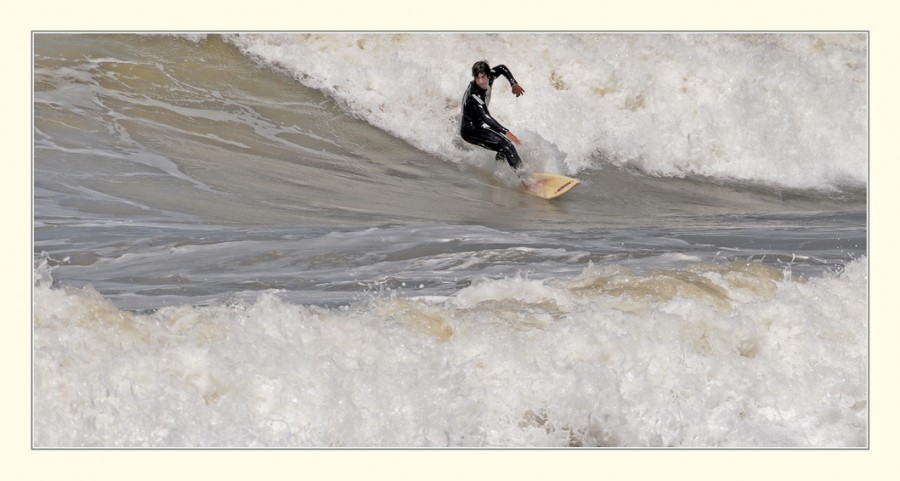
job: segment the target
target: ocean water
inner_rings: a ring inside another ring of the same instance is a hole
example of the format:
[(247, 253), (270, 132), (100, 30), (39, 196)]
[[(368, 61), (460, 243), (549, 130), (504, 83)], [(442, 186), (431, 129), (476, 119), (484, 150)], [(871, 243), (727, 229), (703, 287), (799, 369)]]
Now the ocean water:
[[(42, 447), (867, 447), (868, 443), (868, 37), (857, 33), (415, 33), (67, 34), (33, 34), (33, 446)], [(507, 64), (527, 93), (516, 99), (502, 78), (494, 86), (490, 111), (523, 141), (520, 151), (528, 170), (574, 175), (583, 182), (564, 197), (549, 202), (521, 192), (509, 168), (456, 136), (460, 100), (474, 60)]]

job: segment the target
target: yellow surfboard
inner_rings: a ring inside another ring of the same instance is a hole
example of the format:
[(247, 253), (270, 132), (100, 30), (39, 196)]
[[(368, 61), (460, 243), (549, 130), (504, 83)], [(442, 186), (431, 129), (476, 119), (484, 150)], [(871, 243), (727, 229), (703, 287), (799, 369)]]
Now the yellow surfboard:
[(546, 173), (533, 173), (531, 176), (531, 182), (525, 188), (528, 193), (544, 199), (554, 199), (564, 194), (577, 185), (580, 181), (576, 179), (562, 175)]

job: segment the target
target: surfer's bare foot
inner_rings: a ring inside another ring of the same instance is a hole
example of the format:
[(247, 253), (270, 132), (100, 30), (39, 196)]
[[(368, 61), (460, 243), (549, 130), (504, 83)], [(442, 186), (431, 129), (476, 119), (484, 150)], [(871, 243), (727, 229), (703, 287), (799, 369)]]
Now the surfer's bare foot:
[(530, 175), (523, 171), (516, 171), (516, 175), (520, 178), (522, 186), (527, 189), (534, 185), (535, 181)]

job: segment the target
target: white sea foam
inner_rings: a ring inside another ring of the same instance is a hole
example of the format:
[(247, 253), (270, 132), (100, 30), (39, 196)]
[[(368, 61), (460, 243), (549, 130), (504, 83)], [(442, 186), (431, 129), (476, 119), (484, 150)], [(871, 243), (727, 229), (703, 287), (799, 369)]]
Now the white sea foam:
[(616, 266), (589, 267), (576, 277), (535, 280), (520, 276), (478, 282), (450, 297), (406, 298), (385, 294), (332, 310), (282, 302), (277, 292), (262, 293), (254, 302), (204, 307), (168, 307), (146, 315), (119, 310), (92, 289), (55, 288), (45, 261), (35, 269), (34, 353), (35, 445), (40, 446), (554, 446), (583, 445), (648, 446), (863, 446), (867, 443), (866, 340), (866, 258), (851, 262), (843, 273), (802, 281), (786, 279), (781, 271), (753, 262), (689, 265), (682, 269), (637, 274)]
[(785, 187), (823, 189), (865, 186), (867, 179), (867, 37), (863, 34), (450, 34), (325, 34), (248, 34), (229, 37), (243, 51), (266, 64), (284, 69), (303, 83), (332, 95), (355, 115), (421, 149), (455, 162), (490, 164), (490, 155), (462, 144), (456, 134), (460, 95), (469, 81), (471, 63), (482, 58), (507, 65), (527, 91), (523, 98), (513, 98), (504, 79), (495, 83), (491, 109), (494, 116), (523, 139), (522, 155), (533, 169), (573, 174), (607, 164), (627, 166), (660, 176), (702, 176)]

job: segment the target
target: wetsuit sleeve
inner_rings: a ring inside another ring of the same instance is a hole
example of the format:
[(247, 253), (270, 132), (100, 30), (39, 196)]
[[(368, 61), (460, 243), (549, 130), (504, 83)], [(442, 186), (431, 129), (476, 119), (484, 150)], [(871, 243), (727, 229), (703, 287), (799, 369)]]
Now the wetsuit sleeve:
[(510, 70), (504, 65), (497, 65), (491, 69), (491, 80), (495, 79), (501, 75), (503, 75), (510, 83), (510, 85), (516, 85), (517, 83)]
[(484, 104), (479, 99), (478, 103), (478, 107), (480, 114), (482, 122), (488, 125), (492, 129), (501, 133), (504, 134), (509, 130), (504, 127), (492, 117)]
[(468, 123), (474, 127), (482, 127), (482, 125), (486, 125), (491, 129), (504, 135), (508, 130), (500, 124), (491, 116), (483, 99), (474, 92), (474, 87), (470, 86), (466, 93), (466, 97), (463, 104), (463, 125)]

